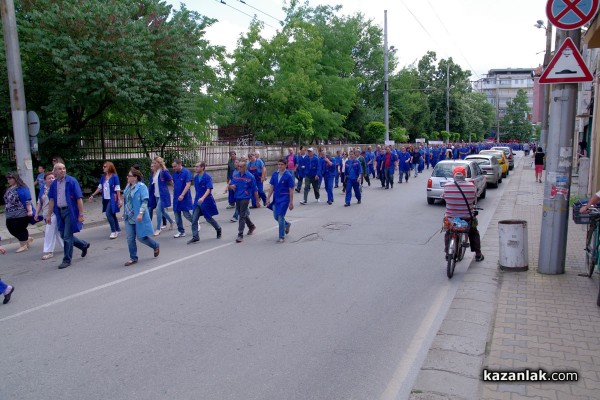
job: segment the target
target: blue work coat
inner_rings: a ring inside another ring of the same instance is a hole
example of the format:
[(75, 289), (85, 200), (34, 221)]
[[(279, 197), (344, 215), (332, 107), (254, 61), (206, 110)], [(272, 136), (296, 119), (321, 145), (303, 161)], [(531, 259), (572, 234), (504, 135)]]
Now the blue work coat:
[(234, 195), (234, 199), (236, 200), (251, 199), (258, 191), (255, 178), (250, 172), (246, 171), (243, 175), (237, 170), (233, 175), (230, 184), (235, 185)]
[(277, 216), (281, 215), (285, 216), (286, 213), (289, 206), (290, 198), (290, 189), (295, 188), (295, 181), (293, 176), (290, 172), (286, 170), (280, 180), (278, 170), (271, 175), (270, 184), (273, 189), (273, 200), (275, 213)]
[[(172, 181), (172, 177), (168, 171), (163, 169), (160, 173), (158, 180), (159, 192), (161, 204), (162, 208), (166, 208), (171, 206), (171, 200), (170, 193), (168, 187), (168, 182)], [(150, 208), (156, 208), (155, 189), (154, 187), (153, 174), (150, 178), (150, 184), (149, 191), (150, 195), (148, 204)]]
[[(112, 174), (110, 178), (108, 183), (109, 187), (110, 197), (109, 203), (112, 212), (116, 214), (120, 211), (118, 194), (115, 190), (116, 186), (120, 186), (120, 182), (118, 177), (116, 174)], [(106, 180), (106, 175), (102, 175), (100, 179), (99, 183), (103, 191), (104, 184)], [(107, 208), (103, 207), (103, 212), (105, 212)]]
[(307, 157), (306, 166), (306, 174), (305, 176), (311, 179), (313, 179), (316, 177), (320, 177), (321, 175), (320, 166), (320, 162), (317, 156), (313, 155), (313, 157)]
[[(149, 192), (147, 187), (143, 182), (138, 182), (132, 187), (128, 184), (123, 193), (125, 202), (127, 199), (128, 195), (131, 191), (131, 203), (133, 210), (133, 217), (136, 227), (136, 236), (141, 239), (147, 236), (151, 236), (154, 231), (150, 217), (149, 211), (149, 207), (146, 206), (141, 222), (136, 221), (144, 201), (149, 202)], [(125, 223), (129, 223), (127, 220)]]
[(352, 159), (348, 159), (345, 164), (345, 173), (347, 178), (351, 180), (357, 180), (359, 177), (363, 172), (361, 164), (359, 160), (355, 159), (351, 160)]
[[(76, 179), (68, 175), (66, 175), (64, 179), (66, 180), (65, 185), (65, 193), (67, 205), (70, 214), (71, 228), (73, 233), (80, 232), (83, 227), (83, 223), (78, 222), (79, 216), (79, 209), (76, 202), (83, 197), (79, 183)], [(60, 216), (60, 211), (57, 204), (57, 189), (58, 179), (53, 181), (53, 182), (48, 192), (48, 198), (54, 200), (54, 204), (53, 213), (58, 216)], [(59, 231), (64, 231), (64, 223), (61, 218), (57, 218)]]
[(406, 151), (405, 152), (401, 152), (398, 154), (399, 164), (399, 171), (410, 171), (411, 167), (411, 163), (410, 162), (411, 158), (411, 154)]
[(175, 171), (173, 174), (174, 189), (173, 192), (173, 211), (181, 212), (182, 211), (188, 211), (193, 209), (192, 199), (191, 192), (191, 187), (184, 196), (183, 200), (179, 202), (178, 198), (183, 191), (187, 183), (192, 181), (192, 174), (187, 168), (183, 167), (180, 172)]
[[(195, 207), (200, 207), (202, 214), (206, 219), (210, 219), (214, 216), (219, 214), (217, 206), (214, 198), (212, 194), (213, 184), (212, 177), (205, 172), (201, 175), (196, 175), (193, 180), (196, 195), (195, 193), (194, 203)], [(205, 198), (201, 204), (198, 204), (198, 200), (205, 194), (207, 190), (211, 190), (211, 193)]]

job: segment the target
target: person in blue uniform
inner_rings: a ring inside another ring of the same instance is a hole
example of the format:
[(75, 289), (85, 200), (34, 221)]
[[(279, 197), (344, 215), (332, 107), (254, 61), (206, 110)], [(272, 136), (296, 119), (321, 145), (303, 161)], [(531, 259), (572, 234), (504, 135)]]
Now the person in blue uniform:
[(152, 175), (150, 179), (149, 194), (150, 196), (148, 206), (153, 209), (156, 209), (156, 229), (153, 236), (158, 236), (161, 232), (162, 217), (164, 216), (170, 224), (170, 229), (173, 229), (173, 220), (166, 210), (169, 207), (171, 207), (171, 198), (168, 186), (173, 180), (171, 175), (167, 169), (163, 158), (157, 156), (152, 160), (151, 167)]
[[(262, 160), (257, 158), (255, 152), (250, 152), (248, 156), (249, 160), (247, 164), (247, 168), (250, 173), (255, 177), (259, 198), (262, 199), (264, 205), (266, 201), (266, 195), (264, 189), (263, 182), (265, 178), (265, 165)], [(257, 208), (257, 202), (252, 198), (252, 208)]]
[(199, 241), (199, 228), (198, 223), (200, 216), (203, 216), (208, 223), (216, 230), (216, 238), (220, 240), (222, 233), (222, 229), (213, 217), (219, 214), (215, 200), (212, 194), (213, 186), (212, 176), (205, 172), (206, 167), (206, 163), (202, 161), (195, 164), (194, 170), (196, 174), (193, 180), (195, 190), (194, 207), (192, 217), (192, 237), (186, 244), (194, 243)]
[(382, 189), (383, 188), (385, 188), (386, 184), (386, 179), (384, 169), (384, 164), (386, 156), (386, 152), (385, 148), (383, 149), (379, 149), (377, 154), (376, 157), (376, 172), (377, 176), (380, 180)]
[(336, 152), (336, 156), (331, 158), (334, 164), (335, 175), (334, 179), (334, 188), (338, 188), (339, 184), (340, 174), (342, 155), (341, 157), (341, 150), (337, 150)]
[(416, 178), (418, 175), (418, 171), (420, 163), (421, 158), (421, 154), (420, 154), (418, 149), (416, 146), (412, 149), (411, 154), (412, 162), (412, 166), (414, 170), (414, 177)]
[(406, 149), (405, 147), (401, 147), (401, 151), (398, 155), (399, 163), (399, 183), (402, 183), (404, 177), (406, 182), (408, 182), (410, 175), (412, 158), (410, 153)]
[(174, 184), (173, 197), (173, 210), (178, 232), (174, 234), (174, 238), (185, 237), (185, 230), (183, 225), (182, 214), (188, 221), (192, 222), (192, 217), (190, 212), (193, 208), (192, 202), (191, 189), (192, 175), (190, 171), (182, 165), (182, 161), (179, 159), (175, 159), (172, 164), (173, 170), (173, 180)]
[(439, 155), (439, 151), (440, 151), (437, 145), (433, 145), (430, 151), (430, 163), (433, 169), (435, 167), (438, 161)]
[(320, 174), (320, 164), (318, 158), (314, 154), (314, 150), (312, 147), (308, 149), (308, 156), (305, 162), (305, 176), (304, 197), (303, 201), (299, 203), (303, 205), (307, 204), (308, 194), (312, 185), (316, 201), (320, 202), (319, 184)]
[(229, 188), (233, 190), (235, 194), (236, 207), (236, 211), (239, 215), (237, 243), (241, 243), (243, 240), (243, 234), (244, 228), (247, 224), (248, 230), (248, 235), (252, 235), (256, 228), (250, 219), (248, 211), (250, 200), (253, 196), (256, 199), (257, 207), (261, 207), (258, 201), (258, 191), (255, 178), (251, 173), (247, 171), (247, 165), (246, 161), (240, 161), (238, 167), (238, 171), (234, 173), (229, 185)]
[(153, 229), (151, 220), (148, 209), (149, 192), (146, 186), (143, 182), (143, 177), (140, 171), (132, 168), (127, 175), (127, 185), (123, 193), (124, 204), (123, 211), (123, 219), (125, 227), (129, 253), (129, 259), (124, 265), (129, 266), (138, 262), (136, 238), (142, 243), (153, 249), (154, 258), (158, 256), (160, 252), (160, 247), (159, 243), (152, 239)]
[(93, 201), (95, 195), (102, 193), (102, 209), (106, 216), (111, 232), (108, 239), (116, 239), (121, 231), (117, 216), (115, 215), (120, 211), (121, 203), (121, 191), (119, 178), (115, 167), (113, 163), (109, 161), (103, 162), (103, 174), (100, 179), (98, 186), (95, 191), (91, 194), (88, 201)]
[(419, 165), (418, 166), (418, 171), (420, 174), (424, 170), (425, 160), (425, 151), (422, 145), (420, 145), (418, 151), (420, 155)]
[(306, 164), (308, 156), (307, 156), (305, 147), (300, 145), (300, 153), (297, 158), (296, 179), (298, 180), (296, 189), (295, 189), (297, 193), (300, 193), (304, 179), (306, 175)]
[(325, 156), (323, 174), (323, 178), (327, 195), (327, 204), (331, 205), (334, 201), (333, 190), (333, 185), (336, 173), (336, 169), (337, 167), (329, 151)]
[(346, 176), (346, 191), (345, 202), (344, 206), (346, 207), (350, 206), (352, 195), (352, 190), (354, 190), (354, 194), (357, 200), (357, 204), (361, 204), (361, 197), (360, 184), (359, 180), (363, 173), (362, 167), (360, 161), (355, 158), (355, 154), (353, 150), (350, 150), (348, 159), (345, 164), (344, 168)]
[[(270, 187), (268, 192), (266, 204), (268, 208), (272, 208), (274, 219), (278, 222), (279, 234), (278, 243), (283, 243), (285, 239), (285, 235), (289, 234), (291, 223), (285, 220), (285, 216), (288, 209), (293, 210), (294, 177), (285, 167), (285, 160), (281, 159), (278, 162), (278, 170), (271, 175), (270, 183)], [(273, 196), (273, 202), (270, 201)]]
[(373, 175), (372, 176), (374, 180), (376, 175), (375, 172), (375, 167), (374, 169), (375, 161), (375, 154), (372, 150), (372, 146), (368, 146), (367, 150), (365, 154), (365, 160), (367, 163), (367, 169), (366, 174), (371, 175)]
[[(7, 284), (0, 279), (0, 294), (4, 295), (3, 304), (7, 304), (10, 300), (13, 292), (14, 292), (14, 286), (10, 285)], [(6, 249), (5, 251), (4, 247), (0, 246), (0, 255), (2, 255), (6, 254)]]

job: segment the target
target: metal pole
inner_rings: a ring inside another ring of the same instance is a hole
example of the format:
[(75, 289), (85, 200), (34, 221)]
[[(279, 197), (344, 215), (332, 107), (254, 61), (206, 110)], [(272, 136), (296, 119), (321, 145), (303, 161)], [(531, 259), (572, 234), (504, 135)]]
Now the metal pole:
[(447, 79), (446, 98), (446, 132), (450, 133), (449, 120), (449, 92), (450, 88), (449, 75), (449, 61), (447, 64)]
[[(542, 127), (540, 135), (540, 145), (545, 152), (546, 150), (549, 125), (549, 118), (550, 96), (550, 89), (549, 85), (543, 85), (543, 91), (544, 103), (542, 109)], [(550, 61), (551, 50), (552, 32), (552, 26), (548, 20), (546, 28), (546, 50), (544, 58), (543, 69), (546, 69)]]
[[(553, 85), (551, 93), (550, 118), (546, 154), (546, 175), (545, 179), (542, 221), (540, 237), (538, 272), (544, 274), (563, 274), (565, 269), (566, 250), (569, 212), (569, 193), (571, 181), (573, 140), (575, 128), (575, 120), (578, 84), (574, 83)], [(557, 45), (561, 45), (567, 37), (571, 37), (576, 44), (580, 44), (580, 30), (565, 31), (558, 29), (557, 34)]]
[(388, 52), (387, 27), (387, 10), (384, 10), (384, 113), (385, 135), (385, 142), (389, 141), (389, 96), (388, 89)]
[(498, 75), (495, 76), (496, 88), (496, 116), (497, 120), (496, 126), (497, 124), (496, 141), (497, 145), (499, 145), (500, 141), (500, 113), (499, 115), (500, 108), (499, 104), (500, 100), (500, 94), (499, 96), (500, 87)]
[(32, 200), (35, 201), (35, 194), (33, 176), (33, 167), (31, 157), (28, 129), (28, 124), (24, 89), (18, 37), (16, 25), (16, 21), (15, 10), (13, 0), (0, 0), (6, 56), (12, 116), (17, 171), (22, 179), (28, 186), (32, 196)]

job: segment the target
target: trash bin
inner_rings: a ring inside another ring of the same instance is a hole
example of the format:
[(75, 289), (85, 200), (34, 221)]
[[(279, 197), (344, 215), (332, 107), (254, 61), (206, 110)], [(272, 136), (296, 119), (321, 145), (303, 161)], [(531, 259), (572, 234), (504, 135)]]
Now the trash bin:
[(527, 226), (527, 222), (522, 220), (503, 220), (498, 222), (499, 242), (499, 264), (501, 269), (505, 271), (524, 271), (528, 270), (528, 249)]

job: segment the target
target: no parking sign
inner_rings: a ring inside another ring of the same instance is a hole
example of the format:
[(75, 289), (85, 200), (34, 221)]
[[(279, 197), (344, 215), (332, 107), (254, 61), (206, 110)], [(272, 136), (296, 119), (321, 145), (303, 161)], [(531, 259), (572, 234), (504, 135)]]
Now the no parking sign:
[(580, 27), (584, 25), (594, 17), (598, 10), (599, 0), (548, 0), (546, 8), (547, 17), (552, 24), (561, 29), (566, 30), (572, 30)]

